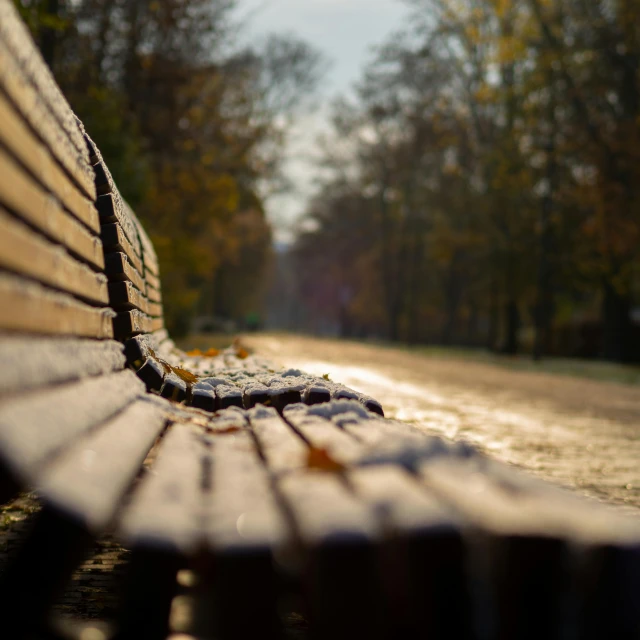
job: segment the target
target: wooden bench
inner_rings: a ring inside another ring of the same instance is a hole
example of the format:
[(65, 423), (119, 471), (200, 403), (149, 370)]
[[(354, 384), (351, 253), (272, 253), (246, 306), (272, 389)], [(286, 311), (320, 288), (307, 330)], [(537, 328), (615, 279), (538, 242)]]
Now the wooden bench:
[(21, 490), (35, 488), (43, 505), (20, 549), (0, 577), (0, 637), (59, 637), (50, 625), (51, 606), (95, 539), (112, 530), (131, 553), (120, 610), (110, 632), (117, 638), (163, 638), (168, 635), (171, 606), (179, 592), (189, 597), (193, 609), (192, 632), (200, 637), (283, 637), (282, 613), (302, 612), (310, 623), (310, 635), (320, 638), (640, 638), (640, 531), (636, 522), (490, 461), (467, 446), (427, 436), (414, 427), (384, 418), (380, 403), (338, 384), (293, 370), (277, 370), (269, 363), (231, 348), (213, 357), (188, 355), (176, 349), (163, 327), (158, 261), (145, 231), (120, 195), (101, 156), (61, 94), (8, 0), (0, 0), (0, 497), (5, 502)]

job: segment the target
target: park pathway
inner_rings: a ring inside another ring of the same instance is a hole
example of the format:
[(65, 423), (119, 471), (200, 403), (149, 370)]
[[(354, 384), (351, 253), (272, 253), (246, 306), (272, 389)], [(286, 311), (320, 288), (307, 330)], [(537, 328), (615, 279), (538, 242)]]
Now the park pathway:
[(438, 357), (374, 345), (294, 336), (265, 334), (246, 336), (246, 342), (262, 355), (282, 364), (319, 375), (329, 374), (331, 378), (377, 398), (383, 404), (387, 417), (409, 422), (428, 433), (469, 442), (493, 457), (525, 469), (541, 477), (569, 487), (580, 493), (637, 513), (640, 508), (640, 387), (543, 373), (515, 371), (506, 367), (460, 358)]

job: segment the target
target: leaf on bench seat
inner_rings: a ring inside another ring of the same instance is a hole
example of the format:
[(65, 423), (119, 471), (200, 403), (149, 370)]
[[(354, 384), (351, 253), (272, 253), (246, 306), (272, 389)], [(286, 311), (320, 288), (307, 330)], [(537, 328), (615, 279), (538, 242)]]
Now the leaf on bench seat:
[(326, 449), (322, 448), (310, 447), (308, 451), (306, 465), (308, 469), (323, 471), (327, 472), (340, 473), (344, 471), (346, 467), (332, 457)]

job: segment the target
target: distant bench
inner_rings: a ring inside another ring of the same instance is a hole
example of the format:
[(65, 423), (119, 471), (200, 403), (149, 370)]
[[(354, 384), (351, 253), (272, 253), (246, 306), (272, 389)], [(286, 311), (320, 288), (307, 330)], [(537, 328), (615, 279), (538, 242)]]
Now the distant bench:
[(486, 459), (470, 447), (428, 437), (414, 427), (384, 418), (379, 402), (337, 383), (293, 370), (277, 370), (270, 363), (232, 348), (212, 357), (186, 354), (175, 348), (164, 328), (158, 261), (148, 236), (119, 193), (100, 153), (69, 108), (9, 1), (0, 0), (0, 496), (5, 502), (24, 489), (36, 488), (43, 505), (19, 553), (0, 577), (0, 634), (7, 637), (53, 637), (48, 618), (53, 603), (95, 539), (110, 530), (132, 551), (120, 610), (111, 630), (119, 638), (166, 638), (172, 601), (179, 592), (192, 599), (195, 636), (276, 638), (284, 635), (280, 613), (295, 610), (310, 620), (310, 635), (321, 638), (640, 638), (640, 536), (637, 523)]

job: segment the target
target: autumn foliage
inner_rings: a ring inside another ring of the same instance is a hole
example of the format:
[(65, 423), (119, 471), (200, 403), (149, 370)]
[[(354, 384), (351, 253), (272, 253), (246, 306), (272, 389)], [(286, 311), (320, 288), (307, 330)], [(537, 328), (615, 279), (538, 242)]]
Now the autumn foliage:
[(640, 329), (631, 312), (640, 302), (640, 6), (639, 0), (408, 0), (414, 13), (403, 31), (381, 45), (362, 76), (354, 97), (334, 105), (334, 135), (326, 139), (318, 173), (320, 185), (290, 260), (298, 276), (291, 287), (305, 313), (291, 324), (317, 330), (335, 327), (344, 335), (382, 337), (413, 342), (484, 345), (512, 354), (526, 347), (537, 357), (546, 353), (600, 356), (621, 360), (640, 359)]

